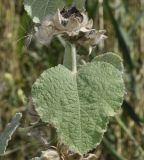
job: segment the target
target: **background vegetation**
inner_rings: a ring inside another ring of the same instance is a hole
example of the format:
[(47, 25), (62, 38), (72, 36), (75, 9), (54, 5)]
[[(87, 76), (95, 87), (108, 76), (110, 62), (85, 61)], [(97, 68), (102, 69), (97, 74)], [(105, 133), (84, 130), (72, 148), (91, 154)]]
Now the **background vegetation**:
[[(96, 150), (90, 151), (96, 153), (98, 160), (143, 160), (144, 140), (144, 89), (144, 0), (88, 0), (86, 6), (89, 17), (94, 19), (94, 27), (97, 29), (107, 29), (108, 40), (96, 47), (89, 58), (90, 59), (96, 55), (109, 51), (115, 52), (123, 58), (125, 67), (125, 72), (124, 76), (126, 87), (126, 92), (121, 114), (114, 119), (112, 119), (109, 125), (108, 130), (100, 146)], [(61, 63), (63, 57), (64, 47), (57, 37), (52, 41), (51, 45), (47, 47), (39, 44), (35, 39), (31, 39), (33, 34), (33, 24), (23, 8), (23, 0), (0, 0), (0, 132), (4, 129), (6, 125), (11, 119), (16, 112), (23, 112), (22, 127), (26, 127), (30, 125), (30, 123), (35, 122), (37, 118), (32, 110), (31, 95), (31, 87), (33, 83), (43, 70)], [(39, 154), (41, 150), (46, 148), (45, 139), (46, 132), (42, 133), (39, 131), (46, 129), (44, 128), (35, 129), (32, 130), (28, 129), (27, 131), (20, 129), (17, 131), (9, 145), (8, 151), (6, 152), (6, 156), (0, 158), (7, 160), (26, 160)], [(80, 48), (81, 53), (86, 55), (87, 51), (83, 48)], [(36, 140), (38, 136), (40, 141)]]

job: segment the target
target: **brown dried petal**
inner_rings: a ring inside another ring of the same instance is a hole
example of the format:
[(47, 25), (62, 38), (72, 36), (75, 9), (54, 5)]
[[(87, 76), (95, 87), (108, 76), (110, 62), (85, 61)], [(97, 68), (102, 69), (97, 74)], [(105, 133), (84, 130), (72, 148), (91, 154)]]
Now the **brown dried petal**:
[(71, 154), (66, 157), (65, 156), (65, 160), (82, 160), (83, 159), (82, 155), (80, 155), (76, 153), (75, 154)]
[(56, 27), (59, 31), (68, 33), (69, 35), (73, 35), (75, 33), (70, 33), (71, 32), (75, 32), (79, 31), (79, 30), (81, 26), (80, 22), (79, 21), (75, 16), (76, 15), (72, 15), (67, 19), (66, 19), (61, 15), (59, 10), (58, 9), (58, 13), (54, 20), (54, 23)]
[(79, 19), (77, 19), (73, 16), (72, 15), (69, 19), (69, 21), (66, 27), (66, 28), (69, 32), (73, 31), (71, 32), (79, 30), (80, 26), (80, 24), (78, 20)]
[(65, 25), (63, 25), (63, 22), (66, 22), (67, 24), (68, 20), (63, 17), (60, 12), (58, 8), (57, 14), (56, 12), (56, 15), (54, 15), (53, 20), (52, 20), (54, 25), (56, 29), (60, 31), (64, 31), (65, 29)]
[(60, 157), (57, 151), (50, 149), (46, 151), (43, 151), (41, 156), (41, 160), (60, 160)]
[(84, 12), (81, 13), (83, 17), (83, 21), (81, 23), (81, 27), (86, 27), (86, 25), (87, 25), (89, 20), (88, 19), (88, 15)]
[(95, 154), (90, 154), (85, 158), (82, 159), (84, 160), (97, 160), (97, 158)]
[(91, 18), (86, 25), (87, 30), (88, 29), (92, 29), (93, 25), (93, 20)]
[(54, 26), (52, 21), (52, 17), (49, 16), (47, 17), (42, 21), (40, 26), (35, 28), (36, 32), (35, 35), (36, 37), (40, 42), (41, 43), (46, 45), (50, 43), (55, 31)]
[(96, 31), (95, 36), (93, 39), (93, 42), (92, 47), (94, 45), (95, 46), (96, 45), (107, 38), (107, 36), (103, 34), (107, 31), (103, 30), (98, 30), (100, 31)]
[(50, 26), (46, 28), (46, 27), (41, 26), (40, 28), (39, 26), (39, 28), (35, 35), (36, 37), (40, 42), (41, 43), (46, 45), (50, 43), (53, 37), (54, 33), (53, 27)]
[(97, 31), (93, 29), (89, 30), (86, 32), (82, 34), (84, 34), (82, 38), (79, 39), (78, 43), (83, 46), (86, 47), (90, 47), (90, 46), (94, 47), (95, 46), (102, 41), (107, 38), (107, 36), (103, 34), (107, 31), (103, 30), (101, 30)]

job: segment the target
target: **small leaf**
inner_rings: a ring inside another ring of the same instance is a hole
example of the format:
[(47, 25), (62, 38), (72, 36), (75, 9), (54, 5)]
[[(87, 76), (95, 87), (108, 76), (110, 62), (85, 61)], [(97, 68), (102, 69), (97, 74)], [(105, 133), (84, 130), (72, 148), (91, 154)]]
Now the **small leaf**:
[(0, 154), (4, 154), (5, 151), (8, 144), (8, 142), (11, 138), (11, 136), (12, 136), (14, 132), (17, 128), (19, 126), (22, 115), (21, 113), (17, 113), (10, 123), (8, 125), (4, 131), (0, 134)]
[(67, 6), (71, 6), (73, 2), (73, 0), (64, 0), (64, 2), (65, 2)]
[(85, 1), (87, 0), (64, 0), (64, 2), (68, 5), (66, 6), (70, 6), (73, 5), (71, 4), (76, 5), (77, 8), (81, 9), (85, 7)]
[(64, 1), (62, 0), (24, 0), (24, 7), (28, 14), (32, 17), (33, 21), (33, 22), (38, 23), (42, 20), (47, 16), (53, 15), (57, 10), (58, 9), (62, 9), (64, 6)]
[(63, 66), (60, 65), (54, 68), (52, 68), (44, 72), (41, 76), (35, 83), (33, 86), (32, 93), (33, 101), (36, 107), (36, 109), (42, 120), (42, 121), (52, 123), (57, 129), (57, 131), (62, 139), (63, 142), (70, 147), (70, 149), (80, 153), (85, 153), (91, 149), (96, 147), (101, 141), (104, 133), (106, 131), (108, 120), (109, 122), (109, 116), (114, 116), (118, 112), (123, 101), (124, 89), (124, 85), (122, 76), (122, 72), (112, 65), (106, 62), (94, 59), (95, 61), (82, 66), (76, 75), (74, 74)]
[(80, 8), (80, 9), (85, 7), (85, 1), (87, 0), (74, 0), (74, 4), (79, 8)]
[(111, 52), (110, 52), (103, 54), (95, 57), (92, 61), (93, 62), (101, 61), (106, 62), (111, 64), (119, 70), (122, 71), (124, 70), (122, 61), (121, 57)]

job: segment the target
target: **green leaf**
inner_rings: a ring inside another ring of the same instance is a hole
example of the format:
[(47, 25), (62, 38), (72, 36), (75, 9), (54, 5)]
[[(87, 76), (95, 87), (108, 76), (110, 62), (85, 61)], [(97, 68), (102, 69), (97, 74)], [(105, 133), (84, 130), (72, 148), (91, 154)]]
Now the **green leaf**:
[(65, 50), (63, 64), (64, 66), (69, 69), (72, 70), (72, 49), (71, 44), (67, 43), (65, 46)]
[(92, 61), (92, 62), (99, 61), (103, 61), (111, 64), (119, 70), (123, 72), (123, 70), (124, 70), (122, 61), (121, 57), (111, 52), (107, 52), (109, 53), (105, 53), (101, 55), (95, 57)]
[(84, 8), (85, 6), (85, 0), (74, 0), (74, 4), (79, 8)]
[(76, 5), (76, 8), (77, 6), (80, 10), (81, 9), (85, 7), (85, 1), (87, 0), (62, 0), (66, 3), (64, 4), (67, 4), (67, 6), (71, 6), (72, 4)]
[(74, 0), (64, 0), (65, 3), (68, 7), (72, 5), (73, 1)]
[(14, 132), (17, 128), (19, 126), (22, 115), (21, 113), (17, 113), (13, 119), (12, 119), (11, 123), (9, 123), (5, 130), (0, 134), (0, 154), (4, 154), (5, 151), (8, 144), (8, 142), (11, 138), (11, 136), (12, 136)]
[(62, 65), (59, 65), (44, 72), (38, 80), (34, 84), (32, 89), (32, 93), (33, 101), (36, 107), (36, 109), (42, 120), (42, 121), (52, 123), (57, 129), (57, 131), (61, 138), (64, 143), (76, 152), (85, 153), (91, 149), (96, 147), (101, 141), (104, 133), (106, 131), (108, 120), (109, 122), (109, 116), (114, 116), (120, 109), (123, 100), (124, 90), (124, 85), (122, 76), (122, 72), (112, 65), (108, 63), (103, 61), (96, 61), (83, 65), (80, 69), (77, 74), (74, 74)]
[(33, 22), (38, 23), (44, 18), (47, 16), (53, 15), (57, 10), (58, 9), (62, 9), (63, 6), (64, 8), (64, 1), (62, 0), (24, 0), (24, 7), (28, 14), (32, 17), (33, 21)]

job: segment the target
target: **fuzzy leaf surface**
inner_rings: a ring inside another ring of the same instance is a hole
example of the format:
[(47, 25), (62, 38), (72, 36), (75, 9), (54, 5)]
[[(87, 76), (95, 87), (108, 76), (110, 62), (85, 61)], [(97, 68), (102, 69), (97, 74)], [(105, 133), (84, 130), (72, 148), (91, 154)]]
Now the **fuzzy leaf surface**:
[(74, 74), (62, 65), (46, 70), (41, 76), (34, 84), (32, 89), (32, 93), (33, 101), (36, 107), (36, 109), (42, 120), (42, 121), (52, 123), (57, 129), (57, 131), (65, 144), (70, 147), (70, 149), (80, 153), (85, 153), (94, 148), (101, 142), (103, 135), (106, 130), (108, 121), (109, 121), (109, 116), (114, 116), (120, 109), (123, 100), (124, 90), (124, 85), (121, 71), (120, 71), (115, 67), (113, 65), (103, 61), (95, 61), (85, 65), (81, 67), (77, 74)]
[(80, 8), (80, 9), (85, 7), (85, 1), (87, 0), (74, 0), (74, 4), (79, 8)]
[(12, 136), (14, 132), (17, 128), (19, 126), (22, 115), (21, 113), (17, 113), (10, 123), (8, 124), (6, 128), (0, 135), (0, 154), (4, 154), (5, 151), (8, 144), (8, 142), (11, 138), (11, 136)]
[(58, 10), (56, 9), (62, 9), (63, 6), (64, 8), (64, 1), (62, 0), (24, 0), (24, 7), (28, 14), (33, 20), (33, 22), (38, 23), (42, 20), (47, 16), (52, 16), (50, 15), (56, 14), (54, 13)]
[(108, 52), (108, 53), (103, 54), (95, 57), (92, 61), (93, 62), (101, 61), (106, 62), (111, 64), (119, 70), (123, 72), (123, 70), (124, 70), (122, 61), (121, 57), (112, 52)]

